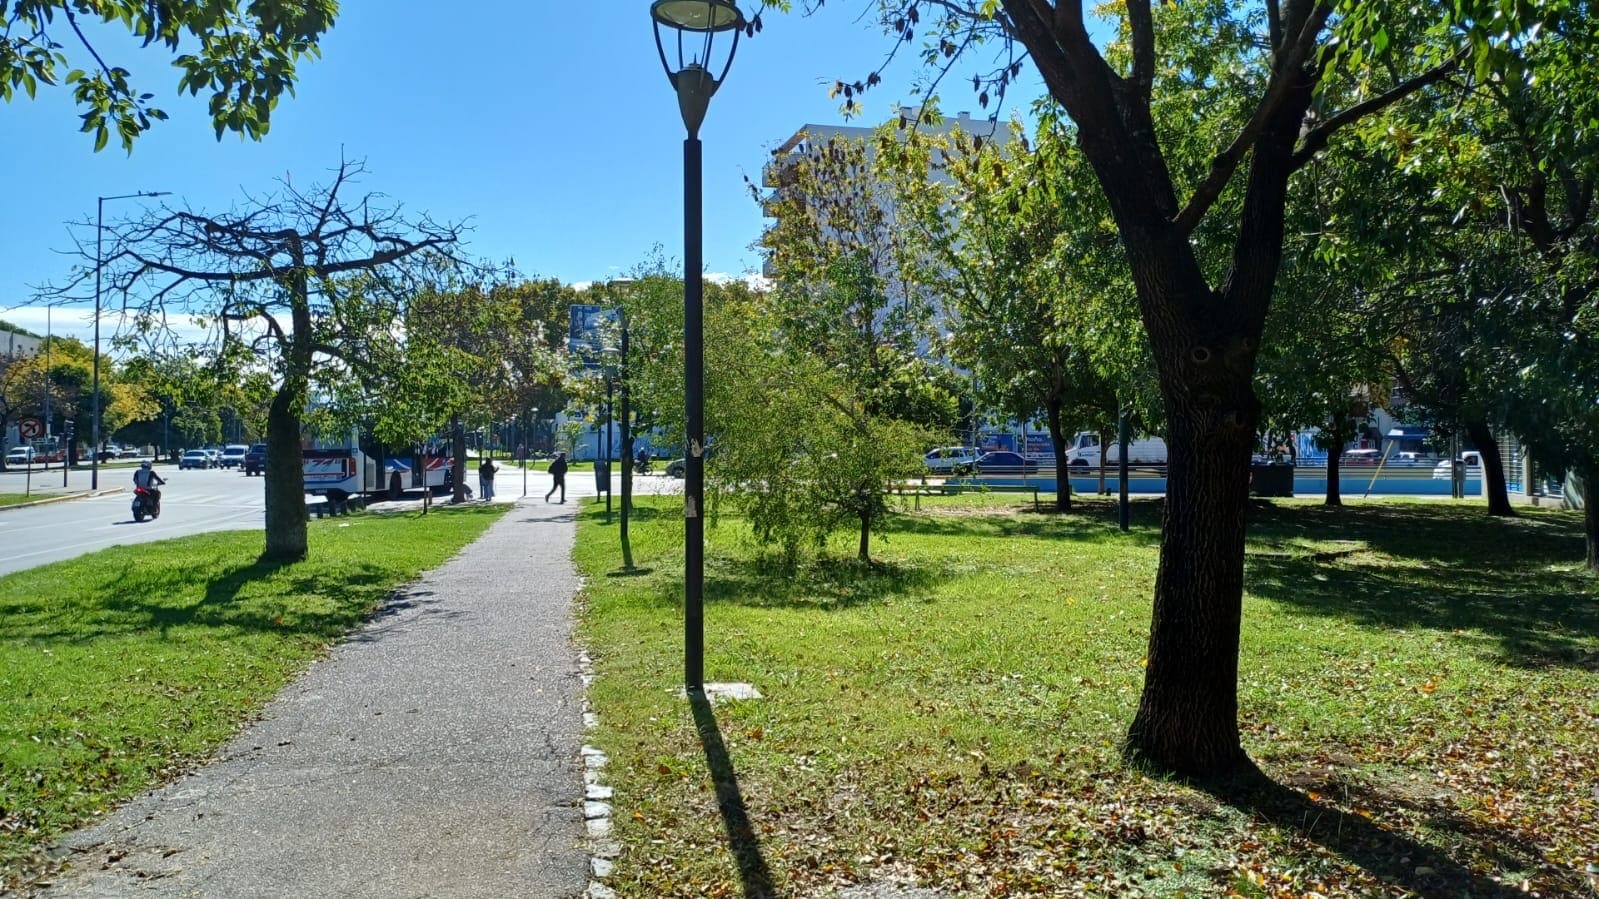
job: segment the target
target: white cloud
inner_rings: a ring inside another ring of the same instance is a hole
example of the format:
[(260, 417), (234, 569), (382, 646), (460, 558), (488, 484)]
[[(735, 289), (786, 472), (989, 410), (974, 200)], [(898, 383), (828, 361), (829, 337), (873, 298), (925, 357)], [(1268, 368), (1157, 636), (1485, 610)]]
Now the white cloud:
[[(0, 306), (0, 319), (37, 334), (77, 338), (86, 345), (92, 345), (94, 336), (92, 307), (66, 306), (49, 309), (42, 305), (4, 308)], [(174, 315), (169, 317), (167, 323), (180, 343), (204, 342), (209, 339), (211, 332), (196, 325), (194, 315)], [(131, 332), (132, 321), (116, 310), (104, 310), (99, 324), (103, 352), (111, 352), (111, 342), (124, 330)]]

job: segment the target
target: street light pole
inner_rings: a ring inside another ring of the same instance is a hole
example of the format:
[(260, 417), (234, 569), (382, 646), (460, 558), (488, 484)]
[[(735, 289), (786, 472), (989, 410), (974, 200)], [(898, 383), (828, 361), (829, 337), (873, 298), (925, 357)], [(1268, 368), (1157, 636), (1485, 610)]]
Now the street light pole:
[(95, 301), (93, 331), (94, 346), (92, 375), (93, 413), (91, 431), (93, 454), (91, 461), (91, 490), (98, 490), (98, 470), (101, 453), (100, 446), (101, 407), (99, 384), (100, 350), (101, 280), (103, 264), (102, 238), (103, 234), (103, 209), (105, 201), (132, 198), (165, 196), (171, 192), (162, 191), (156, 192), (140, 191), (129, 194), (97, 197), (96, 254), (95, 279)]
[[(657, 47), (664, 69), (676, 92), (687, 133), (683, 146), (684, 188), (685, 404), (686, 422), (685, 491), (685, 687), (691, 692), (703, 691), (703, 516), (704, 512), (703, 339), (702, 158), (698, 134), (712, 96), (725, 78), (736, 53), (739, 34), (747, 26), (743, 14), (732, 0), (655, 0), (651, 7)], [(716, 35), (731, 33), (732, 39), (720, 76), (713, 76), (708, 68)], [(662, 40), (662, 27), (674, 33), (677, 68), (668, 60)]]

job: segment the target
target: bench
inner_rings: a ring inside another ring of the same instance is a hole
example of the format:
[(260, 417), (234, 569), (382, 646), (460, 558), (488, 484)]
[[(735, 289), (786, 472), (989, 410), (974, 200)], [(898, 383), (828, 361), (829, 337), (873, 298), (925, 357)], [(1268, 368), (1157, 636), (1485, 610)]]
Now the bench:
[(990, 484), (961, 484), (955, 485), (947, 484), (942, 487), (942, 492), (946, 495), (958, 495), (964, 493), (1001, 493), (1032, 494), (1035, 511), (1041, 508), (1040, 494), (1045, 492), (1039, 485), (1027, 484), (994, 485)]

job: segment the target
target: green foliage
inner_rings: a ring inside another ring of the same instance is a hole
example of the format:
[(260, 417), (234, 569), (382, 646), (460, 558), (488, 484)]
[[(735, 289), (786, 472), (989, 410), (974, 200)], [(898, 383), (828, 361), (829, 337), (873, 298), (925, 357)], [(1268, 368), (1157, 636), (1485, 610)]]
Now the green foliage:
[(155, 95), (135, 88), (131, 71), (106, 62), (111, 55), (89, 40), (79, 19), (97, 16), (108, 29), (122, 29), (146, 46), (156, 45), (173, 54), (172, 65), (181, 71), (176, 91), (209, 95), (208, 108), (218, 139), (228, 130), (258, 140), (268, 132), (271, 113), (284, 93), (292, 93), (300, 59), (318, 57), (320, 38), (331, 28), (339, 7), (336, 0), (217, 0), (205, 3), (145, 3), (134, 0), (106, 0), (92, 4), (61, 0), (19, 0), (0, 4), (0, 15), (8, 26), (0, 38), (0, 99), (12, 100), (18, 88), (32, 100), (40, 85), (70, 87), (75, 103), (83, 109), (81, 131), (92, 134), (96, 152), (106, 147), (114, 134), (122, 147), (130, 153), (135, 139), (168, 114), (153, 103)]
[(985, 140), (956, 130), (947, 138), (881, 131), (877, 150), (894, 177), (896, 199), (908, 219), (925, 280), (940, 284), (950, 357), (974, 377), (982, 400), (1004, 418), (1031, 421), (1042, 411), (1054, 435), (1064, 440), (1078, 428), (1100, 428), (1115, 420), (1118, 391), (1126, 405), (1151, 411), (1152, 381), (1147, 345), (1139, 331), (1125, 262), (1084, 158), (1071, 145), (1070, 129), (1053, 113), (1042, 117), (1034, 144), (1013, 124), (1007, 141)]
[(607, 777), (629, 810), (615, 821), (625, 852), (611, 882), (622, 895), (691, 897), (742, 893), (718, 791), (708, 788), (702, 726), (714, 720), (777, 895), (828, 895), (849, 885), (887, 880), (966, 897), (1085, 894), (1222, 896), (1236, 878), (1268, 895), (1582, 895), (1591, 842), (1590, 758), (1599, 752), (1593, 696), (1599, 695), (1599, 611), (1593, 582), (1567, 561), (1582, 526), (1574, 514), (1531, 509), (1528, 519), (1488, 521), (1473, 509), (1438, 503), (1369, 503), (1327, 512), (1300, 500), (1251, 509), (1239, 702), (1245, 743), (1287, 801), (1254, 805), (1119, 764), (1119, 723), (1137, 698), (1147, 647), (1148, 596), (1158, 569), (1159, 503), (1134, 501), (1131, 533), (1118, 531), (1114, 503), (1089, 499), (1070, 517), (1019, 512), (1013, 497), (924, 498), (922, 513), (894, 517), (874, 568), (823, 560), (780, 572), (739, 539), (749, 522), (727, 515), (706, 549), (706, 673), (711, 680), (754, 683), (764, 700), (717, 703), (706, 720), (673, 690), (682, 676), (681, 523), (665, 498), (642, 498), (633, 534), (643, 577), (614, 578), (614, 535), (595, 510), (581, 519), (574, 559), (585, 577), (583, 642), (599, 661), (590, 695), (601, 722), (591, 740), (610, 755)]

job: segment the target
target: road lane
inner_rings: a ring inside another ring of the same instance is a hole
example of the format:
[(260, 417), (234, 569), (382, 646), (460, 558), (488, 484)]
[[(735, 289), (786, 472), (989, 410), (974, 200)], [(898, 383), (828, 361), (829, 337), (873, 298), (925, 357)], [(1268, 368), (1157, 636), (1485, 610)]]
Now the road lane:
[[(0, 510), (0, 575), (114, 546), (134, 544), (220, 530), (264, 528), (263, 479), (224, 469), (176, 471), (169, 466), (158, 466), (158, 472), (169, 481), (163, 489), (162, 517), (134, 524), (131, 513), (131, 470), (102, 471), (102, 488), (129, 487), (129, 491), (25, 508)], [(0, 481), (0, 492), (7, 492), (10, 485)]]

